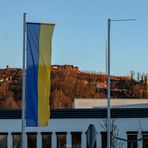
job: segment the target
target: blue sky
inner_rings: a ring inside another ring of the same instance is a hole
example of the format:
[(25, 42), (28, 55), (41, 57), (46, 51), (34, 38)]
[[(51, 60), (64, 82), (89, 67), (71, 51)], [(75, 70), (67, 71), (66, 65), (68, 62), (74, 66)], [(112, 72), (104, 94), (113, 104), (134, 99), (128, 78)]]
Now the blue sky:
[(111, 73), (118, 75), (128, 75), (132, 69), (136, 72), (148, 73), (148, 68), (147, 64), (148, 56), (148, 8), (147, 10), (148, 0), (76, 0), (1, 0), (0, 9), (0, 16), (1, 20), (0, 29), (0, 68), (4, 68), (7, 64), (11, 67), (22, 67), (22, 55), (23, 13), (27, 12), (27, 21), (38, 22), (55, 23), (56, 25), (53, 36), (52, 64), (72, 64), (79, 67), (81, 70), (88, 71), (105, 72), (105, 47), (107, 36), (107, 19), (109, 18), (113, 19), (136, 18), (137, 20), (133, 22), (112, 22), (111, 39)]

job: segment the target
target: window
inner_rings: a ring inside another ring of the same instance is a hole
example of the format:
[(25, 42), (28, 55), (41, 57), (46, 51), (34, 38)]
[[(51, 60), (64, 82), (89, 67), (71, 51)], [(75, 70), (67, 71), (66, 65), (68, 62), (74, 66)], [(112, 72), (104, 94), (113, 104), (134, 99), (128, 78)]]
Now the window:
[[(102, 142), (102, 148), (107, 148), (107, 132), (101, 132), (102, 139), (101, 144)], [(112, 133), (111, 131), (110, 137), (111, 135), (111, 141), (110, 139), (111, 148), (114, 144), (112, 142), (113, 140)]]
[(127, 132), (128, 146), (128, 148), (137, 148), (137, 136), (138, 132)]
[(7, 148), (7, 137), (8, 133), (0, 133), (0, 148)]
[(143, 138), (143, 148), (148, 148), (148, 132), (142, 132)]
[(102, 140), (102, 148), (107, 148), (107, 132), (101, 132)]
[(56, 133), (57, 135), (57, 148), (66, 148), (66, 132), (58, 132)]
[(37, 133), (27, 133), (27, 148), (37, 148)]
[(52, 133), (48, 132), (43, 132), (41, 133), (42, 135), (42, 148), (51, 148), (51, 144), (52, 140), (51, 139)]
[(79, 132), (71, 132), (72, 136), (72, 148), (77, 148), (75, 147), (80, 148), (81, 148), (81, 134), (83, 133)]
[(12, 133), (13, 137), (13, 148), (21, 148), (21, 133)]

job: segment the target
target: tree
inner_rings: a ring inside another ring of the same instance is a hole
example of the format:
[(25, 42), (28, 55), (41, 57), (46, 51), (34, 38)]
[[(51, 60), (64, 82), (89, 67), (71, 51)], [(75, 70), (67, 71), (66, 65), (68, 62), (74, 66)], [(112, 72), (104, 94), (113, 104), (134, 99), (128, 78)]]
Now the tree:
[[(112, 119), (111, 122), (111, 148), (122, 148), (124, 143), (122, 142), (124, 141), (118, 141), (117, 137), (119, 137), (120, 136), (118, 127), (115, 119)], [(102, 130), (107, 131), (107, 120), (105, 120), (107, 119), (103, 120), (103, 124), (99, 125), (104, 129)]]

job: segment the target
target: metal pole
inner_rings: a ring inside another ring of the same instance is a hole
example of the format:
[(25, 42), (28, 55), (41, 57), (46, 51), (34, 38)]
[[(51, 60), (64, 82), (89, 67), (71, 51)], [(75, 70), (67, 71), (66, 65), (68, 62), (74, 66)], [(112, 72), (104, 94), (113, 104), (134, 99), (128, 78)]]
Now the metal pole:
[(111, 118), (110, 120), (111, 116), (111, 115), (110, 111), (111, 113), (110, 108), (110, 31), (111, 19), (108, 19), (108, 53), (107, 51), (108, 55), (108, 62), (107, 60), (108, 64), (108, 67), (107, 65), (108, 69), (107, 71), (108, 75), (108, 85), (107, 98), (108, 96), (107, 105), (107, 148), (110, 148), (110, 142), (111, 144), (110, 139), (110, 134), (111, 128), (110, 130), (111, 126), (110, 128), (111, 122)]
[(22, 132), (21, 147), (24, 148), (25, 148), (25, 64), (26, 60), (25, 57), (26, 59), (25, 44), (25, 39), (26, 25), (26, 13), (24, 13), (23, 16), (23, 75), (22, 90)]
[(106, 56), (105, 54), (106, 58), (105, 56), (106, 60), (106, 76), (108, 72), (107, 73), (108, 69), (108, 54), (107, 56), (108, 52), (108, 48), (107, 41), (106, 42)]
[(110, 37), (111, 25), (111, 21), (134, 21), (137, 19), (122, 19), (114, 20), (108, 19), (108, 43), (107, 47), (108, 47), (107, 53), (108, 57), (107, 56), (108, 62), (107, 60), (108, 72), (107, 70), (108, 76), (108, 85), (107, 98), (108, 96), (107, 105), (107, 148), (110, 148), (110, 143), (111, 145), (110, 138), (111, 124), (111, 116), (110, 101)]
[(131, 141), (131, 148), (133, 148), (133, 141)]

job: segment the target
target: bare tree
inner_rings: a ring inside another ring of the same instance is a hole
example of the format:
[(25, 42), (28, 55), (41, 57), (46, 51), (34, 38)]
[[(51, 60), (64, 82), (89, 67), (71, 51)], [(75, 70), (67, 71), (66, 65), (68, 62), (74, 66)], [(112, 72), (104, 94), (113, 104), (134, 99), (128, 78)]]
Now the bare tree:
[(130, 72), (131, 76), (131, 80), (133, 80), (135, 75), (135, 73), (132, 69)]
[[(118, 127), (115, 119), (112, 119), (111, 122), (111, 148), (123, 148), (123, 143), (124, 145), (123, 141), (120, 140), (120, 141), (116, 138), (120, 136)], [(103, 124), (99, 125), (103, 128), (103, 130), (107, 131), (107, 120), (105, 120), (107, 119), (103, 120)]]
[(140, 82), (141, 73), (139, 71), (137, 74), (137, 82)]

